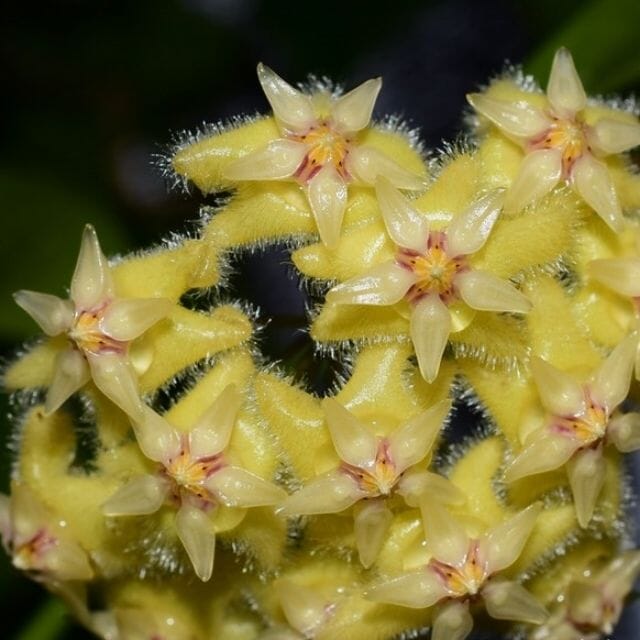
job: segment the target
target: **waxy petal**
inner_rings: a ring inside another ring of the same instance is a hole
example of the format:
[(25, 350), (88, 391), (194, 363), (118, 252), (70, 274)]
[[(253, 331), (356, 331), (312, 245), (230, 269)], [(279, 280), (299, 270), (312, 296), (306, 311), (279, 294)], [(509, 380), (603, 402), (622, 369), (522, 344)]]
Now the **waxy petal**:
[(537, 624), (541, 624), (549, 617), (546, 610), (533, 595), (518, 583), (513, 581), (496, 581), (488, 584), (483, 588), (482, 593), (488, 614), (495, 619), (513, 620)]
[(71, 327), (74, 319), (74, 310), (73, 305), (70, 301), (61, 299), (56, 296), (27, 290), (21, 290), (13, 294), (16, 304), (26, 311), (47, 335), (52, 336), (58, 335)]
[(295, 89), (285, 81), (266, 65), (260, 63), (257, 67), (258, 78), (267, 99), (272, 107), (274, 115), (287, 129), (298, 132), (303, 132), (317, 120), (310, 97)]
[(552, 191), (560, 180), (562, 173), (562, 155), (558, 149), (542, 149), (530, 152), (524, 158), (517, 174), (505, 197), (504, 210), (515, 213)]
[(471, 633), (473, 626), (473, 619), (469, 611), (469, 603), (453, 600), (444, 604), (434, 617), (430, 640), (463, 640)]
[(607, 430), (607, 437), (615, 446), (621, 452), (626, 453), (640, 449), (640, 413), (633, 412), (614, 417), (609, 423)]
[(290, 580), (278, 580), (275, 586), (279, 601), (286, 619), (291, 626), (306, 637), (311, 637), (326, 620), (328, 603), (312, 589)]
[(463, 504), (466, 499), (465, 494), (446, 478), (438, 474), (426, 471), (410, 471), (402, 476), (397, 486), (397, 493), (403, 496), (408, 506), (414, 507), (418, 507), (423, 499), (436, 499), (445, 504)]
[(566, 596), (568, 615), (575, 624), (580, 625), (590, 626), (598, 630), (603, 622), (603, 595), (597, 584), (590, 584), (574, 580), (568, 585)]
[(45, 404), (45, 414), (49, 415), (56, 411), (67, 399), (87, 383), (90, 378), (90, 372), (86, 360), (79, 351), (72, 349), (65, 349), (57, 355), (54, 366), (54, 373), (52, 381), (47, 393)]
[(284, 139), (276, 139), (267, 144), (267, 146), (245, 155), (229, 165), (224, 171), (225, 178), (232, 181), (259, 180), (280, 180), (292, 177), (303, 162), (309, 150), (308, 146), (303, 143)]
[(546, 91), (548, 99), (556, 114), (566, 117), (571, 117), (584, 108), (587, 100), (586, 94), (570, 53), (566, 48), (562, 47), (556, 52), (552, 65)]
[(368, 600), (413, 608), (425, 608), (431, 606), (449, 595), (438, 576), (426, 566), (418, 570), (406, 573), (390, 579), (380, 581), (369, 586), (364, 594)]
[(469, 549), (470, 540), (462, 525), (438, 501), (426, 499), (422, 501), (420, 505), (427, 543), (433, 555), (437, 560), (453, 566), (461, 566)]
[(619, 343), (616, 347), (600, 366), (596, 372), (590, 386), (592, 398), (611, 413), (618, 405), (622, 403), (628, 394), (638, 346), (638, 337), (637, 333), (632, 333)]
[(117, 298), (108, 305), (101, 321), (101, 328), (107, 335), (120, 341), (130, 341), (140, 336), (152, 326), (162, 319), (166, 317), (174, 306), (171, 300), (164, 298)]
[(588, 205), (592, 207), (595, 211), (612, 230), (617, 233), (621, 231), (624, 225), (621, 207), (614, 185), (609, 174), (608, 168), (601, 162), (586, 152), (574, 165), (571, 175), (575, 188)]
[(610, 289), (624, 296), (635, 297), (640, 297), (640, 258), (636, 257), (594, 260), (587, 265), (588, 272), (591, 278), (603, 284)]
[(423, 378), (429, 382), (433, 382), (437, 377), (443, 353), (448, 341), (451, 330), (451, 316), (448, 309), (437, 295), (428, 295), (416, 305), (412, 312), (410, 324), (410, 333), (416, 354), (420, 371)]
[(594, 449), (587, 449), (577, 452), (567, 465), (567, 471), (573, 495), (578, 521), (581, 527), (587, 527), (592, 517), (596, 502), (602, 488), (605, 476), (605, 464), (601, 447)]
[(624, 122), (607, 118), (602, 118), (595, 123), (589, 132), (589, 141), (591, 145), (596, 151), (605, 155), (621, 153), (640, 145), (640, 123), (636, 123)]
[(407, 190), (422, 190), (426, 185), (424, 178), (405, 169), (384, 153), (372, 147), (365, 145), (353, 147), (347, 157), (347, 170), (361, 182), (368, 185), (374, 185), (378, 177), (383, 177), (390, 181), (396, 188)]
[(107, 516), (113, 516), (144, 515), (154, 513), (160, 509), (168, 495), (169, 485), (166, 481), (155, 475), (146, 474), (132, 478), (102, 505), (102, 511)]
[(204, 582), (210, 579), (213, 571), (215, 548), (215, 534), (212, 522), (203, 511), (188, 504), (183, 504), (176, 515), (175, 523), (178, 535), (187, 553), (198, 578)]
[(28, 485), (21, 483), (12, 487), (10, 507), (10, 516), (12, 531), (12, 542), (17, 545), (23, 544), (33, 537), (42, 527), (44, 523), (48, 522), (52, 518), (51, 513)]
[(308, 198), (318, 229), (321, 240), (327, 247), (332, 248), (338, 244), (340, 236), (340, 231), (347, 201), (347, 187), (343, 179), (331, 164), (326, 164), (310, 181), (308, 185)]
[(159, 415), (148, 406), (143, 406), (143, 419), (139, 422), (134, 424), (135, 431), (139, 446), (146, 457), (157, 462), (166, 463), (179, 454), (182, 448), (180, 435), (163, 417)]
[(331, 107), (331, 118), (337, 130), (343, 133), (356, 132), (368, 126), (378, 94), (382, 86), (382, 78), (377, 78), (368, 80), (341, 97)]
[(83, 311), (90, 310), (99, 305), (113, 294), (113, 289), (108, 262), (102, 251), (94, 228), (90, 225), (86, 225), (83, 233), (80, 250), (75, 269), (71, 282), (70, 291), (71, 298), (74, 302), (77, 310)]
[(530, 364), (533, 378), (536, 385), (541, 402), (545, 409), (554, 415), (562, 417), (569, 417), (581, 414), (586, 410), (585, 392), (583, 386), (576, 381), (573, 377), (561, 371), (541, 358), (533, 357)]
[(354, 530), (359, 558), (363, 567), (368, 568), (373, 565), (385, 541), (387, 533), (393, 519), (393, 513), (387, 508), (384, 500), (373, 500), (365, 502), (356, 512), (354, 516)]
[(89, 562), (89, 559), (87, 554), (78, 543), (62, 538), (57, 538), (56, 545), (44, 552), (43, 563), (45, 569), (57, 578), (61, 580), (79, 580), (86, 581), (94, 577), (94, 572)]
[(287, 497), (286, 492), (281, 488), (242, 468), (234, 466), (227, 466), (212, 474), (205, 483), (208, 489), (213, 492), (226, 506), (245, 508), (261, 506), (269, 506), (278, 504)]
[(478, 270), (470, 270), (459, 274), (455, 277), (454, 284), (464, 302), (473, 309), (488, 311), (520, 313), (528, 313), (532, 305), (528, 299), (510, 283), (487, 272)]

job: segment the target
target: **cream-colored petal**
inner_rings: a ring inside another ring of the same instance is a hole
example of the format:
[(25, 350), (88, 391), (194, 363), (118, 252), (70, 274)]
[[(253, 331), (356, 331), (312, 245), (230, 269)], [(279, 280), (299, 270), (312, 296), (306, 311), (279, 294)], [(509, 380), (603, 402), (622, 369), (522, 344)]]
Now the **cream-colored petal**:
[(95, 307), (102, 301), (112, 295), (113, 287), (108, 262), (102, 251), (94, 228), (90, 225), (86, 225), (83, 234), (79, 253), (74, 273), (71, 282), (70, 290), (71, 298), (74, 302), (78, 310), (89, 310)]
[(182, 448), (180, 435), (168, 422), (149, 407), (145, 405), (143, 409), (143, 420), (133, 424), (138, 443), (145, 456), (154, 461), (166, 463), (171, 459), (179, 454)]
[(386, 177), (378, 177), (375, 183), (376, 194), (388, 234), (396, 245), (422, 253), (426, 250), (428, 241), (428, 223), (427, 218), (415, 209), (411, 204), (393, 185)]
[(102, 505), (102, 511), (107, 516), (113, 516), (144, 515), (154, 513), (160, 509), (168, 495), (169, 487), (168, 483), (158, 476), (147, 474), (132, 478)]
[(54, 373), (52, 381), (47, 393), (45, 404), (45, 414), (48, 415), (55, 411), (74, 393), (86, 384), (90, 378), (89, 368), (85, 359), (79, 351), (70, 348), (62, 351), (57, 355), (54, 366)]
[(70, 328), (74, 319), (74, 307), (70, 301), (61, 299), (53, 295), (26, 290), (21, 290), (13, 294), (16, 304), (26, 311), (47, 335), (55, 336)]
[(389, 452), (398, 474), (421, 461), (428, 455), (443, 425), (451, 408), (451, 401), (446, 399), (439, 402), (419, 415), (403, 424), (389, 436)]
[(282, 180), (293, 176), (302, 163), (309, 150), (308, 146), (302, 143), (284, 139), (276, 139), (267, 144), (267, 146), (250, 153), (231, 163), (224, 171), (224, 177), (229, 180), (234, 181), (271, 180)]
[(338, 244), (340, 236), (340, 231), (348, 197), (347, 187), (343, 179), (331, 164), (327, 164), (309, 181), (307, 193), (308, 198), (318, 229), (321, 240), (327, 247), (332, 248)]
[(561, 371), (540, 357), (533, 357), (530, 363), (531, 371), (542, 405), (553, 415), (564, 417), (571, 417), (581, 414), (586, 410), (585, 389), (570, 375)]
[(489, 583), (483, 588), (482, 593), (486, 609), (490, 616), (496, 619), (513, 620), (536, 624), (541, 624), (549, 617), (546, 610), (533, 595), (517, 582), (502, 580)]
[(640, 572), (640, 551), (636, 550), (630, 550), (621, 554), (615, 558), (606, 566), (604, 571), (599, 576), (602, 587), (602, 593), (604, 597), (613, 600), (618, 600), (621, 604), (632, 588)]
[(504, 209), (511, 213), (515, 213), (552, 191), (560, 180), (562, 173), (562, 154), (556, 149), (543, 149), (530, 152), (524, 158), (518, 172), (505, 197)]
[(178, 535), (187, 553), (198, 578), (204, 582), (210, 579), (213, 571), (215, 548), (215, 533), (211, 520), (203, 511), (187, 504), (183, 504), (176, 515), (175, 523)]
[(321, 404), (335, 449), (342, 460), (354, 466), (364, 468), (374, 463), (378, 447), (378, 441), (373, 431), (362, 423), (349, 411), (333, 398), (325, 398)]
[(640, 123), (632, 123), (606, 118), (602, 118), (596, 122), (589, 132), (589, 142), (596, 151), (605, 155), (621, 153), (640, 145)]
[(632, 333), (619, 343), (611, 353), (603, 362), (595, 373), (593, 380), (590, 386), (592, 398), (602, 406), (606, 407), (610, 414), (620, 404), (624, 401), (629, 391), (632, 373), (634, 368), (638, 343), (638, 333)]
[(430, 635), (431, 640), (463, 640), (471, 633), (473, 626), (473, 619), (469, 611), (469, 603), (453, 600), (443, 605), (434, 617), (432, 630)]
[(466, 499), (465, 494), (446, 478), (438, 474), (426, 471), (409, 471), (402, 476), (397, 486), (397, 493), (403, 496), (408, 506), (414, 507), (418, 507), (423, 499), (435, 499), (445, 504), (452, 504), (459, 505), (464, 503)]
[(502, 208), (505, 195), (505, 189), (494, 189), (476, 200), (464, 211), (453, 219), (447, 229), (447, 251), (451, 256), (466, 255), (474, 253), (480, 249), (485, 244)]
[(259, 63), (257, 67), (258, 78), (267, 99), (272, 107), (274, 115), (286, 128), (295, 131), (304, 131), (316, 121), (315, 115), (311, 100), (308, 96), (295, 89), (285, 81), (266, 65)]
[(43, 524), (52, 519), (52, 515), (30, 487), (23, 483), (12, 486), (10, 509), (10, 515), (12, 531), (12, 542), (17, 545), (23, 544), (31, 539), (43, 526)]
[(393, 518), (393, 513), (387, 508), (384, 500), (371, 500), (362, 503), (361, 507), (357, 509), (354, 515), (354, 530), (359, 558), (363, 567), (368, 568), (373, 565), (384, 543)]
[(301, 489), (287, 498), (283, 503), (280, 511), (285, 515), (310, 515), (342, 512), (359, 500), (367, 495), (364, 491), (360, 490), (356, 482), (344, 473), (338, 470), (334, 470), (319, 476)]
[(42, 560), (43, 564), (47, 571), (60, 580), (79, 580), (86, 581), (94, 577), (94, 572), (89, 562), (89, 559), (87, 554), (77, 542), (63, 538), (58, 538), (55, 544), (44, 552)]
[(236, 466), (227, 466), (212, 474), (205, 483), (208, 489), (212, 491), (226, 506), (246, 508), (261, 506), (269, 506), (279, 504), (288, 496), (283, 489), (244, 469)]
[(520, 313), (528, 313), (532, 307), (529, 300), (509, 282), (484, 271), (474, 269), (458, 274), (454, 280), (454, 284), (464, 302), (473, 309), (488, 311)]
[(390, 181), (396, 188), (407, 190), (421, 190), (427, 185), (424, 178), (405, 169), (384, 153), (373, 147), (363, 145), (352, 148), (346, 161), (347, 170), (361, 182), (368, 185), (374, 185), (378, 177), (383, 177)]
[(420, 502), (420, 507), (428, 546), (435, 558), (440, 561), (453, 566), (460, 566), (463, 562), (469, 549), (470, 540), (461, 523), (451, 515), (439, 501), (428, 498)]
[(565, 597), (567, 604), (568, 616), (578, 625), (591, 626), (596, 629), (600, 628), (603, 621), (603, 594), (598, 587), (599, 585), (582, 582), (574, 579), (569, 585)]
[(374, 267), (364, 274), (346, 281), (332, 288), (327, 295), (327, 301), (336, 304), (358, 304), (387, 306), (399, 302), (416, 281), (416, 276), (410, 271), (400, 266), (395, 261), (389, 261)]
[(601, 162), (586, 152), (574, 165), (571, 175), (575, 188), (588, 205), (592, 207), (595, 211), (612, 230), (617, 233), (623, 229), (624, 223), (621, 207), (614, 185), (609, 174), (608, 168)]
[(108, 305), (100, 324), (104, 333), (120, 341), (131, 341), (143, 334), (149, 328), (168, 315), (174, 305), (171, 300), (164, 298), (117, 298)]
[(216, 454), (222, 452), (228, 445), (238, 412), (242, 403), (242, 399), (235, 384), (228, 384), (207, 410), (201, 415), (189, 434), (190, 453), (194, 458), (198, 458)]
[(556, 53), (552, 65), (546, 91), (548, 99), (556, 114), (566, 117), (571, 117), (586, 106), (586, 94), (570, 53), (566, 48), (562, 47)]
[(632, 412), (614, 417), (609, 423), (607, 430), (607, 437), (616, 447), (620, 451), (624, 453), (634, 451), (640, 449), (640, 414), (636, 412)]
[(127, 359), (117, 354), (102, 353), (100, 354), (86, 354), (93, 380), (102, 393), (127, 414), (133, 421), (138, 422), (143, 419), (143, 403), (140, 399), (136, 377)]
[(337, 130), (344, 133), (355, 132), (367, 127), (370, 122), (376, 99), (382, 86), (382, 78), (374, 78), (366, 81), (340, 98), (331, 107), (331, 118)]
[(480, 541), (481, 554), (486, 560), (487, 571), (491, 574), (496, 573), (508, 567), (515, 562), (520, 555), (542, 509), (542, 504), (534, 503), (517, 514), (489, 530)]
[(594, 449), (587, 449), (577, 452), (569, 461), (567, 465), (567, 472), (573, 495), (578, 521), (581, 527), (587, 527), (592, 517), (597, 499), (603, 486), (605, 475), (605, 464), (601, 447)]
[(300, 632), (306, 638), (311, 638), (324, 622), (327, 616), (327, 610), (329, 603), (314, 590), (291, 580), (282, 579), (276, 582), (275, 587), (284, 615), (290, 626)]
[(426, 566), (418, 570), (402, 574), (393, 578), (378, 581), (368, 586), (364, 594), (367, 599), (372, 601), (398, 605), (411, 608), (424, 608), (429, 607), (448, 596), (448, 592), (444, 587), (439, 577)]
[(546, 130), (552, 122), (542, 110), (530, 104), (523, 100), (516, 102), (500, 100), (493, 98), (481, 93), (473, 93), (466, 96), (468, 101), (475, 110), (488, 119), (501, 130), (508, 135), (520, 139), (527, 139), (536, 137)]
[(427, 382), (433, 382), (438, 374), (443, 353), (448, 341), (451, 330), (451, 316), (448, 309), (437, 295), (428, 295), (417, 304), (413, 310), (410, 323), (410, 332), (421, 374)]
[(627, 257), (625, 258), (603, 259), (591, 261), (587, 266), (588, 273), (591, 278), (603, 284), (610, 289), (624, 296), (635, 297), (640, 297), (640, 258), (636, 257)]

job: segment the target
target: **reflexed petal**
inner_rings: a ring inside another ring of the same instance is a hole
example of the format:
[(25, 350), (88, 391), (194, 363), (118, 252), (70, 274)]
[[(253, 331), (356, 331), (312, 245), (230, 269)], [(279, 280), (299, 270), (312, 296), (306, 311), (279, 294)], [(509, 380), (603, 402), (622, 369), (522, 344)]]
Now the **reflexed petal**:
[(354, 147), (347, 157), (347, 169), (360, 181), (368, 185), (374, 185), (378, 177), (383, 177), (390, 181), (396, 188), (408, 190), (422, 190), (426, 185), (424, 178), (405, 169), (384, 153), (370, 146), (363, 145)]
[(148, 474), (132, 478), (102, 505), (102, 511), (107, 516), (143, 515), (154, 513), (163, 505), (169, 490), (169, 486), (167, 482), (156, 476)]
[(587, 449), (577, 452), (567, 465), (567, 471), (574, 499), (578, 521), (581, 527), (587, 527), (592, 517), (596, 502), (602, 488), (605, 476), (605, 464), (601, 448), (596, 449)]
[(609, 423), (607, 430), (607, 436), (616, 447), (620, 451), (624, 453), (634, 451), (640, 449), (640, 413), (633, 412), (614, 417)]
[(593, 625), (595, 629), (599, 629), (603, 621), (603, 595), (597, 585), (593, 584), (589, 584), (573, 580), (568, 587), (566, 597), (568, 613), (571, 619), (578, 625)]
[(460, 523), (437, 501), (425, 498), (420, 504), (427, 543), (434, 557), (440, 561), (453, 566), (460, 566), (464, 560), (469, 549), (469, 537)]
[(560, 180), (562, 173), (562, 155), (557, 149), (543, 149), (530, 152), (524, 158), (517, 174), (505, 198), (504, 209), (513, 213), (520, 211), (524, 207), (551, 192)]
[(468, 101), (475, 110), (484, 116), (505, 133), (516, 138), (534, 138), (550, 127), (551, 121), (542, 110), (529, 104), (525, 101), (511, 102), (495, 99), (480, 93), (466, 95)]
[(429, 382), (433, 382), (437, 377), (443, 353), (448, 341), (451, 328), (451, 317), (449, 311), (437, 295), (428, 295), (415, 306), (411, 315), (410, 332), (421, 374)]
[(434, 442), (438, 435), (451, 408), (451, 401), (447, 399), (439, 402), (424, 412), (400, 426), (389, 437), (389, 452), (398, 474), (421, 461), (428, 455)]
[(86, 384), (90, 378), (89, 368), (85, 359), (79, 351), (69, 348), (60, 352), (56, 358), (54, 366), (54, 373), (52, 381), (47, 393), (45, 405), (45, 414), (48, 415), (55, 411), (74, 393)]
[(424, 471), (410, 471), (402, 476), (397, 486), (397, 492), (404, 497), (405, 501), (409, 506), (418, 507), (423, 498), (428, 499), (436, 499), (445, 504), (463, 504), (466, 499), (465, 494), (446, 478), (435, 473)]
[(272, 107), (275, 117), (279, 120), (289, 129), (296, 131), (305, 129), (315, 122), (316, 118), (310, 98), (291, 86), (266, 65), (259, 63), (257, 69), (258, 78), (267, 99)]
[(603, 406), (607, 408), (610, 414), (625, 399), (629, 391), (638, 345), (638, 336), (635, 332), (619, 343), (616, 347), (600, 366), (594, 376), (593, 382), (590, 386), (593, 399)]
[(556, 53), (553, 61), (546, 92), (551, 105), (558, 115), (572, 116), (586, 106), (586, 94), (570, 53), (566, 48), (561, 47)]
[(139, 396), (137, 381), (131, 367), (125, 358), (117, 354), (103, 353), (99, 354), (87, 354), (87, 359), (90, 367), (93, 380), (102, 393), (112, 401), (134, 421), (138, 422), (143, 419), (143, 404)]
[(510, 581), (498, 581), (487, 584), (483, 589), (482, 593), (487, 611), (491, 617), (497, 619), (514, 620), (536, 624), (541, 624), (547, 619), (548, 613), (532, 594), (518, 583)]
[(148, 298), (144, 299), (128, 298), (116, 298), (107, 307), (100, 325), (102, 330), (111, 337), (121, 341), (130, 341), (138, 337), (160, 320), (166, 317), (174, 306), (171, 300), (164, 298)]
[(541, 503), (536, 503), (526, 508), (504, 522), (494, 527), (485, 534), (480, 544), (481, 548), (481, 555), (486, 559), (488, 572), (492, 574), (500, 571), (508, 567), (515, 562), (520, 555), (525, 544), (535, 525), (538, 516), (542, 508)]
[(159, 415), (148, 406), (143, 406), (143, 420), (134, 425), (137, 440), (140, 447), (145, 456), (152, 460), (165, 463), (180, 453), (181, 449), (181, 439), (180, 435), (163, 417)]
[(89, 562), (87, 554), (80, 545), (73, 541), (62, 538), (58, 538), (55, 545), (45, 551), (43, 555), (43, 563), (47, 570), (57, 578), (63, 580), (89, 580), (93, 577), (94, 573)]
[(213, 526), (210, 520), (203, 511), (187, 504), (182, 504), (176, 516), (176, 527), (178, 535), (189, 557), (198, 578), (204, 582), (209, 580), (213, 571), (215, 548), (215, 535)]
[(333, 398), (325, 398), (321, 404), (335, 449), (342, 460), (354, 466), (364, 468), (371, 464), (375, 461), (378, 445), (377, 438), (371, 429), (364, 425), (349, 411)]
[(573, 377), (561, 371), (541, 358), (533, 357), (530, 364), (533, 378), (537, 388), (540, 399), (545, 409), (555, 416), (566, 417), (579, 415), (586, 410), (585, 397), (585, 389)]
[(212, 474), (205, 483), (208, 489), (212, 491), (226, 506), (246, 508), (261, 506), (269, 506), (278, 504), (287, 497), (286, 492), (281, 488), (242, 468), (235, 466), (227, 466)]
[(267, 144), (267, 146), (245, 155), (229, 165), (224, 171), (225, 178), (233, 181), (256, 180), (280, 180), (292, 177), (303, 161), (309, 150), (308, 146), (302, 143), (283, 139), (276, 139)]
[(587, 265), (589, 276), (603, 284), (610, 289), (622, 295), (632, 297), (640, 297), (640, 258), (634, 257), (594, 260)]
[(327, 164), (311, 179), (308, 185), (308, 198), (318, 229), (322, 241), (327, 247), (334, 248), (339, 241), (341, 227), (347, 200), (347, 187), (344, 181), (332, 165)]
[(634, 123), (624, 122), (612, 119), (604, 118), (598, 120), (589, 132), (589, 141), (594, 149), (607, 155), (620, 153), (632, 149), (640, 144), (640, 123)]
[(341, 132), (355, 132), (364, 128), (369, 124), (376, 99), (382, 86), (382, 78), (377, 78), (368, 80), (338, 99), (331, 108), (331, 118), (337, 129)]
[(396, 262), (391, 261), (375, 266), (363, 275), (351, 279), (334, 287), (327, 295), (329, 301), (335, 304), (391, 305), (400, 301), (416, 281), (415, 275), (410, 271), (401, 267)]
[(464, 302), (473, 309), (488, 311), (520, 313), (527, 313), (531, 308), (531, 304), (527, 298), (510, 283), (487, 272), (478, 270), (470, 270), (457, 275), (454, 280), (454, 284)]
[(431, 635), (431, 640), (463, 640), (471, 633), (473, 626), (473, 619), (469, 611), (469, 606), (468, 602), (461, 602), (454, 600), (445, 604), (434, 617)]
[(472, 254), (479, 250), (486, 242), (502, 208), (505, 193), (504, 189), (495, 189), (476, 200), (463, 212), (459, 215), (454, 217), (447, 229), (448, 253), (452, 256)]
[(21, 290), (13, 294), (16, 304), (29, 314), (46, 334), (50, 336), (55, 336), (70, 328), (74, 318), (74, 310), (73, 305), (70, 301), (61, 299), (56, 296), (27, 290)]
[(80, 250), (75, 269), (71, 282), (70, 290), (71, 298), (74, 302), (78, 310), (90, 310), (112, 294), (112, 285), (108, 262), (102, 251), (94, 228), (90, 225), (86, 225), (83, 233)]
[(386, 506), (384, 500), (372, 500), (363, 504), (354, 517), (354, 530), (360, 562), (366, 568), (372, 567), (384, 543), (390, 525), (393, 519), (393, 514)]
[(281, 607), (287, 620), (292, 627), (307, 637), (311, 637), (316, 630), (320, 627), (325, 620), (327, 613), (327, 602), (317, 594), (314, 590), (289, 580), (278, 580), (275, 587)]
[(287, 498), (282, 505), (281, 512), (285, 515), (306, 515), (332, 513), (337, 513), (346, 509), (362, 498), (366, 497), (366, 493), (360, 490), (356, 482), (344, 473), (338, 470), (334, 470), (317, 477), (301, 489)]
[(390, 181), (383, 177), (379, 177), (375, 182), (376, 194), (388, 234), (396, 245), (423, 253), (427, 249), (428, 235), (428, 222), (425, 216), (412, 207), (410, 202), (396, 189)]
[(621, 208), (615, 187), (612, 181), (607, 168), (603, 163), (597, 160), (587, 153), (582, 156), (575, 164), (572, 171), (572, 177), (573, 183), (578, 192), (585, 201), (604, 221), (614, 232), (620, 232), (624, 225)]
[(364, 596), (369, 600), (413, 608), (425, 608), (431, 606), (447, 596), (448, 592), (437, 575), (426, 566), (418, 570), (403, 574), (387, 580), (382, 580), (369, 586)]

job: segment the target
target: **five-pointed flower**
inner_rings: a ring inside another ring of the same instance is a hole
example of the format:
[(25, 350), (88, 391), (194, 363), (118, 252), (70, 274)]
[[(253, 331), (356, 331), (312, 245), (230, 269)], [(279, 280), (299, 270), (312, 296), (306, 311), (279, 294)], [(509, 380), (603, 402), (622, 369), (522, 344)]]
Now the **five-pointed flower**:
[(383, 544), (394, 514), (385, 502), (395, 493), (402, 495), (411, 506), (416, 506), (419, 494), (430, 490), (442, 500), (459, 501), (459, 493), (445, 478), (417, 468), (417, 464), (425, 462), (451, 406), (450, 401), (444, 400), (400, 426), (387, 437), (376, 436), (372, 429), (364, 424), (335, 400), (326, 398), (322, 405), (334, 447), (341, 461), (340, 466), (319, 476), (284, 501), (282, 511), (287, 515), (304, 515), (337, 513), (359, 503), (354, 511), (354, 525), (356, 544), (362, 565), (368, 567), (373, 564)]
[(477, 538), (468, 537), (463, 525), (455, 519), (437, 502), (423, 503), (422, 508), (428, 544), (433, 556), (425, 566), (389, 579), (379, 581), (369, 587), (366, 596), (370, 600), (414, 608), (424, 608), (439, 605), (433, 621), (431, 640), (462, 640), (471, 632), (473, 621), (468, 605), (481, 598), (489, 615), (496, 619), (516, 620), (539, 624), (546, 619), (546, 611), (531, 594), (517, 582), (502, 579), (496, 576), (517, 560), (534, 526), (540, 510), (540, 504), (532, 505)]
[(393, 305), (405, 299), (411, 305), (410, 322), (410, 333), (422, 375), (429, 383), (437, 377), (442, 356), (451, 332), (462, 330), (473, 319), (469, 309), (502, 312), (527, 313), (531, 305), (525, 296), (509, 283), (487, 272), (473, 268), (468, 256), (482, 249), (501, 210), (503, 194), (501, 190), (492, 191), (479, 198), (466, 210), (454, 218), (445, 230), (429, 230), (426, 216), (418, 211), (385, 179), (379, 179), (376, 184), (378, 199), (388, 233), (397, 246), (396, 259), (379, 265), (362, 275), (335, 286), (327, 295), (328, 301), (337, 304)]
[(523, 148), (525, 156), (505, 200), (505, 209), (516, 211), (548, 193), (561, 182), (571, 185), (591, 208), (616, 232), (621, 230), (623, 221), (620, 202), (607, 167), (601, 158), (626, 151), (640, 144), (640, 125), (632, 116), (614, 110), (594, 109), (587, 106), (587, 97), (569, 52), (562, 47), (556, 52), (547, 87), (545, 104), (540, 106), (534, 93), (529, 101), (525, 96), (516, 101), (506, 101), (483, 94), (470, 94), (467, 99), (473, 107), (501, 130), (505, 135)]
[(322, 240), (326, 246), (334, 246), (338, 241), (348, 194), (347, 184), (354, 183), (372, 185), (378, 175), (384, 175), (401, 189), (419, 190), (425, 186), (422, 178), (406, 170), (374, 146), (359, 143), (360, 134), (369, 126), (375, 101), (382, 85), (381, 79), (371, 79), (341, 97), (335, 98), (325, 92), (309, 95), (296, 90), (265, 65), (259, 64), (257, 72), (260, 83), (271, 106), (282, 137), (272, 141), (265, 147), (242, 157), (227, 168), (225, 176), (232, 181), (257, 180), (295, 180), (304, 188)]
[(108, 262), (101, 250), (94, 227), (87, 225), (84, 230), (80, 251), (71, 283), (69, 301), (49, 294), (23, 290), (14, 294), (15, 301), (36, 321), (48, 336), (66, 335), (69, 343), (56, 357), (54, 376), (46, 398), (45, 413), (52, 413), (66, 400), (92, 378), (98, 389), (133, 419), (142, 418), (143, 406), (138, 393), (136, 375), (129, 359), (129, 345), (158, 321), (167, 316), (172, 306), (171, 300), (161, 298), (120, 298), (116, 296)]
[(605, 476), (604, 446), (612, 442), (622, 453), (640, 449), (640, 415), (636, 413), (613, 413), (625, 399), (629, 390), (638, 340), (635, 332), (623, 340), (603, 362), (586, 383), (582, 384), (566, 373), (557, 369), (541, 358), (534, 358), (531, 363), (532, 374), (543, 406), (549, 414), (545, 426), (530, 433), (524, 443), (524, 447), (505, 472), (505, 481), (511, 482), (524, 477), (556, 469), (566, 464), (578, 520), (583, 528), (590, 522)]
[(163, 418), (145, 406), (145, 420), (136, 427), (138, 442), (143, 452), (149, 459), (161, 463), (157, 473), (138, 476), (131, 479), (103, 505), (103, 512), (109, 516), (143, 515), (155, 513), (166, 503), (178, 509), (175, 522), (178, 535), (199, 578), (205, 582), (212, 576), (215, 547), (215, 532), (214, 523), (216, 508), (221, 504), (231, 507), (244, 508), (276, 505), (287, 495), (285, 491), (242, 467), (231, 464), (227, 450), (241, 400), (235, 385), (228, 385), (210, 407), (202, 415), (188, 433), (176, 430)]

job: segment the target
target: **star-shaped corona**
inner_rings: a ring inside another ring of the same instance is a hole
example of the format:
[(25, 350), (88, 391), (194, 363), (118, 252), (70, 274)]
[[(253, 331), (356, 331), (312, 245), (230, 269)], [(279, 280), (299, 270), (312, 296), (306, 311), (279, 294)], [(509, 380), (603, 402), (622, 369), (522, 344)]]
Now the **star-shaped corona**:
[(473, 310), (520, 313), (527, 313), (531, 306), (527, 298), (510, 283), (484, 271), (474, 268), (471, 256), (484, 246), (501, 210), (503, 195), (501, 190), (490, 191), (471, 204), (469, 208), (454, 218), (445, 230), (429, 230), (426, 216), (414, 208), (409, 201), (386, 180), (382, 178), (375, 183), (378, 199), (388, 234), (397, 246), (395, 259), (377, 266), (368, 272), (338, 285), (329, 292), (327, 301), (336, 304), (394, 305), (404, 300), (410, 305), (410, 333), (422, 376), (431, 383), (437, 377), (443, 353), (451, 332), (464, 329), (473, 319)]
[(305, 191), (323, 243), (331, 248), (337, 244), (347, 201), (349, 184), (373, 185), (378, 175), (383, 175), (399, 188), (418, 191), (424, 187), (423, 178), (408, 171), (374, 146), (361, 143), (362, 133), (369, 127), (374, 104), (382, 85), (381, 79), (371, 79), (344, 95), (335, 98), (324, 91), (310, 95), (294, 89), (268, 67), (260, 64), (258, 68), (258, 78), (272, 109), (282, 137), (269, 142), (266, 146), (239, 159), (225, 170), (226, 178), (232, 181), (259, 180), (292, 180), (298, 182)]
[(548, 193), (559, 184), (569, 184), (582, 198), (614, 231), (619, 232), (623, 226), (623, 217), (619, 198), (604, 159), (608, 156), (622, 153), (640, 144), (640, 125), (633, 115), (609, 108), (590, 106), (568, 49), (561, 48), (556, 52), (550, 74), (544, 104), (540, 104), (535, 93), (530, 98), (523, 92), (519, 99), (505, 100), (481, 93), (469, 94), (468, 100), (475, 110), (494, 124), (502, 133), (522, 147), (525, 156), (505, 199), (505, 210), (517, 211)]

